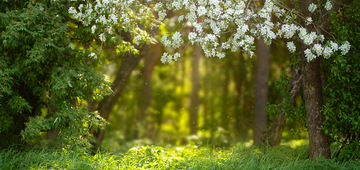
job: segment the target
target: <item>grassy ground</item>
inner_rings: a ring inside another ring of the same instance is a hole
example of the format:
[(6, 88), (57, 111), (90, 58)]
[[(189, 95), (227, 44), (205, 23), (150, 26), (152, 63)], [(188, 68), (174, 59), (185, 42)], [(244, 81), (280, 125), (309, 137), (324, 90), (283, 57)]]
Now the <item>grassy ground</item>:
[(126, 152), (100, 152), (94, 155), (77, 153), (73, 151), (39, 150), (34, 150), (20, 151), (12, 149), (4, 150), (0, 152), (0, 169), (193, 169), (191, 170), (203, 169), (282, 169), (360, 169), (360, 160), (354, 161), (339, 162), (332, 160), (319, 159), (311, 162), (308, 158), (308, 146), (304, 145), (295, 147), (288, 144), (279, 146), (272, 148), (257, 148), (244, 144), (239, 144), (227, 150), (211, 147), (199, 147), (193, 146), (165, 148), (154, 146), (138, 146), (130, 149)]

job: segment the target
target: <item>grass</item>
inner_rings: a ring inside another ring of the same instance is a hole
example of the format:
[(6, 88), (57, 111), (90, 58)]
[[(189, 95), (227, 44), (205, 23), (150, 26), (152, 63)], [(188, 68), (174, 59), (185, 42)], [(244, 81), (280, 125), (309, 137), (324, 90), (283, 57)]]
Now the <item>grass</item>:
[(140, 146), (134, 147), (125, 152), (99, 152), (94, 155), (70, 151), (48, 150), (49, 149), (20, 151), (12, 149), (2, 150), (0, 153), (0, 169), (133, 169), (189, 169), (193, 170), (204, 169), (272, 169), (340, 169), (360, 169), (360, 160), (354, 161), (338, 162), (333, 159), (327, 160), (319, 158), (315, 161), (308, 160), (308, 146), (304, 145), (292, 147), (290, 143), (272, 148), (261, 147), (263, 148), (253, 147), (243, 143), (235, 146), (227, 150), (213, 147), (202, 147), (190, 146), (165, 148), (157, 146)]

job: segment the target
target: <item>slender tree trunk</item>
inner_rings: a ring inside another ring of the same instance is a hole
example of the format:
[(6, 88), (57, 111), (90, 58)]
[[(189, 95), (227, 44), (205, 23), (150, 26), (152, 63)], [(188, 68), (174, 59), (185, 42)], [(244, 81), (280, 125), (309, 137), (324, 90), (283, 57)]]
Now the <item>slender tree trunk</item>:
[[(286, 121), (285, 117), (286, 115), (284, 111), (283, 110), (285, 109), (280, 109), (283, 111), (279, 113), (279, 118), (274, 118), (274, 119), (272, 123), (267, 132), (267, 141), (266, 141), (268, 145), (273, 146), (279, 145), (281, 141), (282, 135)], [(301, 71), (298, 69), (296, 69), (292, 71), (291, 79), (290, 79), (288, 84), (291, 88), (291, 92), (292, 96), (291, 97), (290, 104), (294, 103), (297, 97), (301, 87), (302, 81)], [(286, 101), (284, 101), (284, 97), (283, 95), (279, 103), (282, 103)]]
[[(142, 138), (146, 136), (148, 138), (153, 140), (154, 134), (153, 124), (150, 121), (145, 119), (150, 115), (148, 108), (151, 106), (152, 95), (151, 84), (151, 78), (152, 72), (156, 62), (159, 58), (161, 54), (161, 44), (157, 44), (151, 47), (155, 47), (147, 53), (144, 58), (144, 67), (142, 75), (143, 75), (143, 85), (141, 97), (139, 103), (137, 119), (137, 128), (134, 133), (135, 138)], [(144, 134), (138, 133), (142, 131), (146, 133)], [(157, 50), (158, 51), (153, 51), (153, 50)]]
[(198, 109), (199, 101), (198, 97), (199, 83), (199, 69), (198, 71), (200, 57), (201, 53), (201, 47), (196, 45), (195, 47), (194, 45), (194, 57), (192, 71), (192, 91), (191, 95), (190, 114), (190, 134), (195, 135), (197, 134), (198, 126)]
[(302, 70), (303, 80), (303, 94), (304, 98), (307, 117), (307, 126), (309, 138), (309, 156), (311, 159), (318, 156), (322, 156), (326, 158), (330, 158), (331, 157), (329, 141), (322, 129), (322, 125), (324, 118), (323, 114), (321, 112), (323, 105), (322, 84), (321, 80), (320, 67), (320, 59), (319, 57), (313, 60), (314, 61), (307, 62), (304, 51), (307, 47), (303, 44), (300, 53)]
[(266, 109), (268, 93), (268, 76), (269, 72), (270, 52), (270, 47), (266, 45), (263, 39), (259, 39), (261, 40), (258, 40), (258, 50), (256, 75), (255, 82), (255, 89), (254, 124), (254, 131), (253, 136), (254, 144), (256, 145), (260, 145), (264, 140), (267, 127), (268, 116), (266, 113)]

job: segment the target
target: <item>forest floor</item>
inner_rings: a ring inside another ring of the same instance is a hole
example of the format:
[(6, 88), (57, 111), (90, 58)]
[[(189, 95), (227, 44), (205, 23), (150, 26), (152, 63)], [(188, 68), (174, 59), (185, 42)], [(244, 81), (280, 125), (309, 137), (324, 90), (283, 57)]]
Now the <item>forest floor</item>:
[(264, 147), (254, 147), (247, 143), (240, 143), (228, 149), (207, 146), (199, 147), (195, 146), (171, 147), (164, 148), (159, 146), (136, 146), (124, 152), (114, 151), (99, 152), (95, 154), (90, 154), (78, 153), (74, 151), (63, 151), (44, 149), (35, 149), (20, 151), (13, 149), (8, 149), (0, 151), (0, 169), (132, 169), (189, 169), (193, 170), (204, 169), (273, 169), (342, 169), (355, 169), (360, 170), (360, 160), (344, 161), (338, 161), (334, 159), (327, 159), (318, 158), (315, 162), (308, 159), (308, 144), (296, 145), (289, 143), (284, 144), (272, 148)]

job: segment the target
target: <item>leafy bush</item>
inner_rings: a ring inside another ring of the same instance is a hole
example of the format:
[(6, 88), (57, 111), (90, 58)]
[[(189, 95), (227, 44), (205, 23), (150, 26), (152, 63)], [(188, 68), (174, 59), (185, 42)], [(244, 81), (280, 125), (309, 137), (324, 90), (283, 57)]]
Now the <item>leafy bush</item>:
[(341, 15), (333, 16), (332, 18), (332, 33), (338, 41), (347, 40), (351, 43), (351, 48), (348, 54), (344, 56), (339, 55), (332, 57), (324, 62), (324, 72), (326, 76), (326, 82), (328, 83), (324, 92), (326, 99), (326, 105), (323, 112), (325, 117), (324, 124), (324, 132), (330, 136), (332, 142), (337, 142), (339, 145), (339, 149), (335, 156), (347, 160), (353, 158), (360, 159), (360, 106), (358, 102), (360, 99), (360, 50), (360, 1), (349, 2), (349, 0), (346, 5), (341, 7)]
[(30, 141), (41, 132), (57, 129), (62, 142), (63, 147), (76, 146), (89, 146), (89, 140), (91, 136), (89, 132), (90, 128), (104, 125), (104, 120), (96, 113), (88, 113), (83, 101), (91, 97), (100, 98), (105, 94), (109, 93), (109, 83), (105, 81), (104, 76), (97, 74), (94, 69), (100, 62), (94, 58), (89, 56), (90, 51), (80, 50), (74, 48), (70, 40), (71, 35), (69, 31), (68, 23), (71, 19), (68, 14), (66, 5), (67, 1), (47, 1), (43, 0), (35, 1), (2, 1), (0, 3), (0, 44), (0, 122), (0, 138), (0, 148), (4, 148), (10, 145), (22, 143), (20, 135), (25, 142)]

